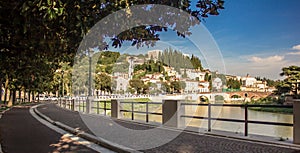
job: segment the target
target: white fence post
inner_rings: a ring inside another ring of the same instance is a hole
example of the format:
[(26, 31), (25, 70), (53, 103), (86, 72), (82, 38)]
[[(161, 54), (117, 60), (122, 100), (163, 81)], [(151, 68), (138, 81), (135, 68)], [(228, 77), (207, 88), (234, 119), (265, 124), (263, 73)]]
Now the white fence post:
[(111, 99), (111, 117), (116, 118), (117, 118), (117, 119), (121, 117), (121, 113), (120, 110), (121, 106), (120, 105), (120, 101), (115, 99)]

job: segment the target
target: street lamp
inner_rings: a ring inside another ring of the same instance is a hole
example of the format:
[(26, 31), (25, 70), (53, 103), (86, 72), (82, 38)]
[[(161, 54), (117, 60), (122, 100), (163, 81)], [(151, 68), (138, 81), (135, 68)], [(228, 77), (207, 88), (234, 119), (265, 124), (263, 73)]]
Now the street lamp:
[(61, 71), (62, 77), (62, 97), (64, 97), (64, 71), (63, 70)]
[(90, 49), (88, 51), (89, 64), (88, 79), (88, 93), (87, 102), (86, 109), (87, 113), (91, 113), (91, 106), (93, 97), (92, 96), (92, 84), (91, 86), (92, 82), (91, 70), (92, 62), (93, 51), (94, 50)]
[(56, 96), (61, 97), (60, 91), (61, 87), (60, 88), (61, 84), (61, 82), (62, 81), (58, 80), (58, 86), (59, 84), (58, 91), (58, 95)]

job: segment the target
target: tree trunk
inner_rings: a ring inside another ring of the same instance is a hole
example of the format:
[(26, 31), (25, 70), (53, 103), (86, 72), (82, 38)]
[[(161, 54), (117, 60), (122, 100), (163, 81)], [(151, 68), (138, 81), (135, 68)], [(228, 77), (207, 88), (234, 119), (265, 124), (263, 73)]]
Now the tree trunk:
[(23, 97), (24, 101), (22, 102), (26, 102), (26, 89), (24, 87), (23, 93)]
[(5, 105), (7, 102), (8, 90), (9, 89), (5, 88), (4, 101)]
[(31, 100), (30, 97), (31, 99), (30, 93), (32, 92), (28, 91), (28, 102), (32, 101)]
[(7, 106), (11, 107), (11, 106), (15, 105), (16, 101), (16, 90), (11, 90), (10, 93), (10, 94), (9, 98), (10, 96), (9, 101), (7, 105)]
[(70, 96), (69, 95), (68, 93), (70, 93), (70, 89), (67, 83), (66, 88), (66, 95)]
[(23, 102), (22, 101), (21, 98), (22, 100), (21, 95), (22, 91), (23, 90), (19, 89), (18, 94), (19, 94), (18, 99), (19, 99), (19, 103)]
[(298, 91), (299, 85), (300, 84), (296, 83), (296, 95), (298, 95)]
[(7, 104), (8, 107), (11, 107), (13, 105), (12, 100), (12, 92), (10, 92), (9, 96), (9, 100)]
[(39, 104), (40, 100), (40, 93), (38, 91), (38, 101), (37, 101)]
[(16, 99), (16, 90), (13, 90), (12, 101), (13, 105), (15, 105), (17, 100)]
[(297, 95), (298, 93), (298, 83), (295, 83), (295, 88), (294, 95)]
[(5, 93), (4, 97), (5, 95), (4, 99), (5, 105), (7, 103), (8, 89), (9, 80), (7, 79), (6, 78), (5, 85)]
[(2, 100), (2, 79), (0, 82), (0, 103)]
[(34, 102), (35, 94), (34, 96), (35, 92), (33, 90), (32, 93), (32, 102)]

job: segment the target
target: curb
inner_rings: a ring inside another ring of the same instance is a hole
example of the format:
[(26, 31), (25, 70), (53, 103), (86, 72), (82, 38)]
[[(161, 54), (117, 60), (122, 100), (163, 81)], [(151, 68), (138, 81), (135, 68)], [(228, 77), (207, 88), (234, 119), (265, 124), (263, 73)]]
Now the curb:
[(37, 110), (37, 107), (44, 105), (45, 104), (40, 104), (33, 107), (34, 113), (35, 113), (42, 118), (48, 122), (60, 128), (77, 136), (87, 140), (104, 147), (117, 152), (122, 153), (132, 153), (132, 152), (136, 153), (140, 153), (140, 151), (137, 151), (133, 149), (117, 144), (106, 140), (95, 136), (80, 130), (76, 129), (73, 128), (60, 122), (52, 120), (52, 119), (46, 116)]

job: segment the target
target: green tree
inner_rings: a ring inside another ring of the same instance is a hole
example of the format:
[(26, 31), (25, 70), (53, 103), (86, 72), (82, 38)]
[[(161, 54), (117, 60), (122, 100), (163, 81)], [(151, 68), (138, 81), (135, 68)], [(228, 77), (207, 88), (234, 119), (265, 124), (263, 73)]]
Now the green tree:
[(199, 58), (193, 55), (192, 54), (191, 61), (191, 62), (193, 66), (193, 68), (198, 69), (200, 69), (202, 72), (203, 68), (201, 62)]
[(174, 93), (180, 93), (181, 89), (182, 89), (181, 82), (179, 81), (173, 81), (170, 83), (170, 87)]
[(211, 81), (211, 75), (210, 74), (206, 72), (205, 75), (204, 80), (207, 81)]
[[(7, 90), (16, 90), (22, 88), (26, 91), (33, 93), (37, 91), (42, 92), (48, 89), (52, 80), (46, 78), (53, 78), (54, 73), (60, 62), (69, 62), (73, 64), (74, 56), (83, 38), (88, 35), (89, 30), (98, 22), (112, 13), (122, 9), (127, 8), (127, 12), (131, 12), (129, 8), (131, 5), (146, 4), (158, 4), (171, 6), (176, 8), (180, 8), (183, 12), (187, 12), (201, 21), (209, 15), (218, 15), (220, 9), (223, 9), (224, 2), (221, 0), (211, 1), (201, 0), (196, 3), (187, 0), (163, 1), (159, 0), (149, 1), (141, 1), (131, 0), (123, 1), (109, 0), (105, 1), (93, 0), (88, 1), (52, 0), (27, 0), (23, 1), (15, 0), (4, 0), (0, 2), (0, 47), (1, 60), (0, 69), (0, 84), (4, 86)], [(195, 20), (188, 20), (188, 27), (174, 21), (174, 23), (160, 20), (163, 17), (173, 17), (179, 14), (166, 13), (162, 13), (156, 19), (166, 26), (148, 25), (144, 25), (132, 28), (125, 31), (120, 34), (109, 34), (105, 33), (93, 41), (86, 41), (83, 49), (87, 49), (87, 47), (105, 49), (109, 46), (106, 42), (107, 38), (111, 39), (112, 43), (110, 45), (114, 47), (120, 47), (125, 41), (129, 41), (134, 45), (138, 47), (142, 45), (153, 46), (159, 38), (158, 32), (167, 31), (169, 26), (181, 29), (181, 33), (173, 29), (181, 37), (190, 34), (189, 27), (193, 26), (199, 23)], [(123, 16), (124, 20), (121, 20), (120, 27), (130, 21), (125, 19), (131, 15)], [(144, 13), (149, 14), (153, 13), (151, 9), (145, 9)], [(106, 31), (114, 31), (116, 27), (107, 27)], [(81, 87), (85, 87), (87, 82), (83, 82)], [(22, 77), (17, 76), (23, 72)], [(110, 68), (106, 70), (110, 73)]]
[(138, 79), (133, 79), (129, 81), (130, 86), (135, 89), (135, 90), (137, 93), (138, 94), (142, 93), (142, 89), (144, 88), (144, 82), (142, 80)]
[(143, 85), (142, 93), (144, 94), (148, 94), (150, 89), (150, 83), (149, 85), (150, 81), (149, 83)]
[(95, 88), (103, 92), (107, 92), (112, 93), (112, 82), (111, 77), (104, 73), (99, 73), (101, 74), (96, 75), (95, 80)]
[(185, 70), (184, 68), (184, 73), (182, 74), (182, 78), (187, 78), (186, 68)]
[(105, 65), (113, 64), (117, 62), (118, 58), (120, 57), (120, 53), (118, 52), (108, 51), (105, 51), (101, 52), (99, 57), (98, 64)]
[(162, 52), (160, 53), (158, 58), (160, 62), (164, 65), (174, 67), (174, 68), (177, 72), (181, 72), (180, 69), (182, 68), (186, 69), (187, 68), (191, 69), (194, 68), (199, 68), (202, 70), (201, 62), (199, 58), (192, 55), (192, 57), (191, 59), (188, 57), (182, 54), (182, 52), (178, 50), (175, 50), (171, 48), (167, 48)]
[(264, 81), (268, 84), (265, 84), (270, 87), (275, 87), (277, 85), (276, 81), (269, 79), (268, 79), (264, 77), (265, 78), (255, 77), (255, 79), (260, 81)]
[(180, 81), (180, 85), (181, 89), (185, 89), (186, 87), (186, 82), (184, 81)]
[(136, 65), (134, 68), (134, 72), (141, 71), (139, 70), (144, 70), (145, 72), (145, 74), (147, 74), (160, 73), (165, 71), (163, 65), (160, 61), (155, 62), (152, 60), (148, 60), (150, 61), (145, 62), (141, 65)]
[(164, 91), (166, 93), (170, 93), (171, 89), (170, 91), (170, 86), (167, 82), (163, 82), (161, 86), (162, 91)]
[(127, 92), (131, 93), (132, 94), (136, 93), (135, 92), (135, 89), (130, 87), (128, 87), (126, 91)]
[(233, 79), (231, 78), (227, 80), (226, 83), (228, 88), (231, 89), (240, 89), (241, 84), (239, 80)]
[(275, 86), (276, 88), (275, 94), (279, 95), (290, 92), (291, 90), (291, 85), (288, 83), (284, 81), (281, 81)]
[[(278, 89), (282, 91), (283, 89), (286, 90), (293, 92), (293, 94), (297, 95), (299, 92), (298, 93), (300, 81), (300, 67), (298, 66), (290, 66), (288, 67), (284, 67), (282, 68), (282, 72), (280, 74), (281, 76), (285, 76), (287, 78), (285, 78), (283, 83), (279, 84), (277, 89)], [(280, 88), (282, 89), (279, 89)]]

